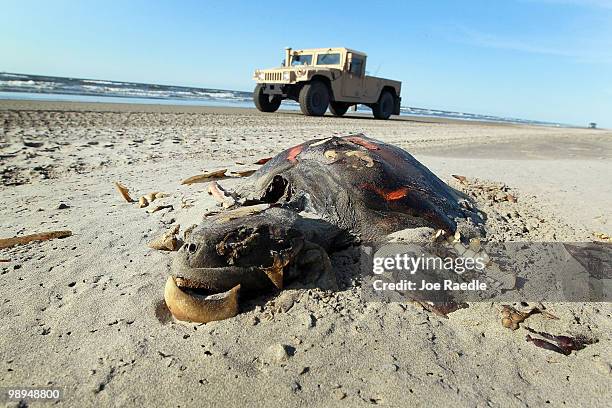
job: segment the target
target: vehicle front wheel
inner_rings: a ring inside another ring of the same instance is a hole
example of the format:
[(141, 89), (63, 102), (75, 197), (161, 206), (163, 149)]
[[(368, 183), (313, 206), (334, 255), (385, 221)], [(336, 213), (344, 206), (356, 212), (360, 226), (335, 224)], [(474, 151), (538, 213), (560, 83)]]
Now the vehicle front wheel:
[(329, 105), (330, 98), (328, 88), (323, 82), (316, 80), (303, 86), (300, 91), (299, 98), (300, 107), (303, 114), (309, 116), (320, 116), (324, 115)]
[(253, 93), (253, 97), (255, 105), (258, 110), (262, 112), (275, 112), (280, 106), (281, 102), (281, 98), (277, 96), (271, 96), (267, 94), (263, 93), (263, 84), (257, 84)]
[(391, 115), (393, 111), (394, 107), (394, 98), (392, 94), (388, 91), (383, 91), (378, 101), (372, 108), (373, 114), (376, 119), (388, 119)]
[(330, 106), (329, 109), (332, 114), (336, 116), (343, 116), (348, 110), (350, 106), (348, 103), (344, 102), (330, 102)]

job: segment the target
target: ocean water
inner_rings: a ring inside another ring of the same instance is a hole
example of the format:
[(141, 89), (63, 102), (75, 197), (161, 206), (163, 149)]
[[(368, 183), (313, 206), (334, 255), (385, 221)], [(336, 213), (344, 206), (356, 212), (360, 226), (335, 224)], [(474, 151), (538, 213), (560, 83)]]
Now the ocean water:
[[(50, 101), (89, 102), (124, 103), (149, 104), (185, 105), (200, 106), (242, 107), (253, 108), (253, 101), (239, 101), (217, 100), (213, 98), (205, 99), (193, 99), (151, 98), (143, 97), (121, 96), (81, 94), (65, 94), (53, 93), (31, 92), (8, 92), (0, 91), (0, 100), (4, 99), (23, 100)], [(299, 105), (295, 105), (299, 110)]]
[[(252, 92), (151, 84), (46, 76), (10, 73), (0, 73), (0, 99), (44, 100), (63, 101), (98, 102), (193, 105), (206, 106), (253, 107)], [(557, 123), (529, 120), (515, 118), (413, 107), (401, 106), (401, 114), (426, 117), (447, 118), (464, 120), (515, 123), (554, 126), (567, 126)], [(294, 101), (283, 101), (281, 109), (295, 110), (300, 108)], [(358, 111), (370, 111), (368, 107), (359, 106)]]

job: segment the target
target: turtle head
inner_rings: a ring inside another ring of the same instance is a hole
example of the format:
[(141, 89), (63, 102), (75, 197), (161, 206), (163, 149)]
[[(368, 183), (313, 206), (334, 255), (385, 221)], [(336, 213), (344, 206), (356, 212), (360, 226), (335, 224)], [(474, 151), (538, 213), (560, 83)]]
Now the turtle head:
[(172, 264), (171, 273), (179, 286), (209, 290), (215, 292), (225, 291), (239, 284), (244, 292), (268, 289), (273, 287), (282, 288), (286, 271), (304, 247), (304, 235), (293, 227), (293, 220), (296, 216), (292, 211), (278, 209), (265, 209), (260, 211), (256, 208), (246, 207), (222, 213), (207, 219), (187, 236)]

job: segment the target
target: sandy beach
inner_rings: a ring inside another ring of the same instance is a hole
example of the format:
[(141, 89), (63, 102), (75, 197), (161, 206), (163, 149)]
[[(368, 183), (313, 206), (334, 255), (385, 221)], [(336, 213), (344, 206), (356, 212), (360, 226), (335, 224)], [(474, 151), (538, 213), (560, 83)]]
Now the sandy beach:
[[(404, 148), (450, 185), (465, 190), (452, 175), (488, 185), (503, 185), (517, 202), (495, 202), (486, 197), (475, 197), (488, 214), (487, 229), (498, 240), (528, 241), (607, 242), (612, 234), (612, 131), (606, 130), (468, 122), (404, 116), (383, 122), (355, 113), (342, 117), (306, 117), (290, 110), (265, 115), (253, 109), (121, 104), (14, 101), (0, 101), (0, 238), (54, 230), (71, 230), (72, 237), (0, 249), (0, 368), (0, 386), (57, 387), (64, 391), (61, 406), (366, 406), (607, 406), (612, 396), (612, 308), (610, 303), (551, 303), (544, 306), (560, 320), (530, 317), (529, 327), (559, 334), (582, 335), (598, 341), (566, 357), (526, 343), (524, 330), (511, 331), (500, 326), (499, 303), (474, 303), (444, 319), (411, 304), (365, 302), (358, 284), (348, 279), (337, 292), (292, 289), (248, 303), (237, 317), (202, 325), (175, 321), (163, 303), (163, 288), (174, 253), (151, 250), (146, 244), (176, 223), (186, 228), (217, 207), (203, 184), (180, 185), (181, 179), (220, 168), (236, 171), (256, 169), (254, 162), (309, 139), (360, 133)], [(126, 185), (135, 198), (155, 190), (169, 193), (160, 203), (173, 206), (154, 213), (124, 201), (113, 186), (116, 181)], [(331, 259), (335, 268), (346, 269), (346, 256)], [(242, 181), (230, 178), (219, 183), (232, 188)]]

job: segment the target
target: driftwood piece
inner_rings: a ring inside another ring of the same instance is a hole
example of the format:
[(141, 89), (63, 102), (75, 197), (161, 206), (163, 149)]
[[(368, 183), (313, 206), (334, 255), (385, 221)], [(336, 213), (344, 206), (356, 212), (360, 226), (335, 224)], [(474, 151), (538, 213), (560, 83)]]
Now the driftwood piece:
[(62, 231), (52, 231), (28, 235), (9, 238), (0, 239), (0, 249), (10, 248), (17, 245), (26, 244), (30, 242), (37, 241), (45, 241), (53, 239), (62, 238), (68, 237), (72, 235), (72, 232), (67, 230)]
[(158, 250), (175, 251), (179, 249), (180, 243), (176, 236), (178, 233), (181, 225), (175, 225), (167, 231), (161, 236), (148, 243), (148, 245), (150, 248)]
[(129, 189), (125, 186), (119, 182), (115, 182), (114, 184), (119, 192), (126, 201), (130, 203), (134, 201), (129, 194)]
[(168, 194), (161, 192), (152, 192), (140, 197), (138, 201), (139, 203), (139, 207), (141, 208), (146, 207), (155, 200), (161, 198), (167, 197), (169, 195)]
[(147, 210), (147, 213), (151, 214), (164, 209), (173, 209), (173, 205), (169, 204), (164, 204), (166, 205), (158, 205)]
[(549, 319), (558, 320), (558, 317), (540, 308), (535, 307), (525, 312), (520, 311), (511, 306), (507, 305), (502, 305), (502, 309), (500, 313), (501, 317), (501, 322), (503, 327), (515, 330), (519, 328), (521, 323), (523, 323), (526, 319), (532, 315), (536, 314), (540, 314)]
[(218, 183), (213, 181), (209, 185), (208, 191), (215, 199), (221, 203), (224, 208), (229, 208), (235, 205), (236, 203), (235, 199), (231, 195), (231, 194), (222, 188)]
[(226, 178), (227, 168), (201, 174), (190, 177), (181, 181), (181, 185), (190, 185), (190, 184), (206, 182)]
[(253, 169), (249, 170), (234, 171), (230, 173), (236, 177), (248, 177), (252, 175), (252, 174), (256, 172), (256, 170)]

